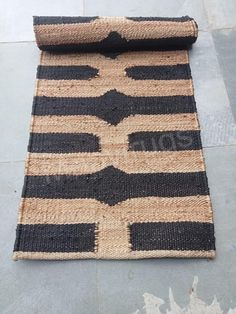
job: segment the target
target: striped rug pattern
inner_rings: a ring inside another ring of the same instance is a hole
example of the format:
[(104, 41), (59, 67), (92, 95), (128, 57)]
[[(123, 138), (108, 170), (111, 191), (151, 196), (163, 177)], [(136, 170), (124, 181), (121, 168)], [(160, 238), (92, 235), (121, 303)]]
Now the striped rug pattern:
[(212, 258), (216, 255), (212, 211), (203, 156), (187, 48), (197, 37), (197, 26), (193, 19), (187, 17), (179, 18), (109, 18), (87, 17), (34, 17), (37, 44), (42, 51), (37, 73), (37, 84), (33, 104), (32, 119), (25, 174), (25, 180), (20, 207), (13, 258), (17, 260), (22, 259), (80, 259), (89, 258), (112, 259), (132, 259), (162, 257), (195, 257)]

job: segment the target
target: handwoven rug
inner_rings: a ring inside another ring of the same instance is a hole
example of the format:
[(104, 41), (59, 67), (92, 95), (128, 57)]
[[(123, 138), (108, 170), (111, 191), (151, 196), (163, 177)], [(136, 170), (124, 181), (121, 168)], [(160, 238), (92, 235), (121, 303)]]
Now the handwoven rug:
[(37, 84), (33, 104), (32, 119), (25, 174), (25, 180), (19, 214), (13, 259), (83, 259), (87, 258), (110, 259), (131, 259), (169, 257), (195, 257), (212, 258), (215, 254), (215, 244), (211, 205), (203, 155), (187, 49), (197, 38), (197, 26), (194, 20), (188, 17), (177, 18), (133, 17), (120, 18), (78, 17), (34, 17), (34, 27), (38, 46), (42, 51), (37, 73)]

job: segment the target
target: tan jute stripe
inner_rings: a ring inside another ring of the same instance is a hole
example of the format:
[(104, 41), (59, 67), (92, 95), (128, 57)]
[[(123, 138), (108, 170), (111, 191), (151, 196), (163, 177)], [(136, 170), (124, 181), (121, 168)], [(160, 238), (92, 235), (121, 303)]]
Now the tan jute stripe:
[(110, 256), (102, 256), (97, 252), (95, 253), (93, 252), (60, 253), (56, 253), (34, 252), (21, 252), (23, 251), (14, 252), (13, 257), (14, 260), (29, 259), (29, 260), (33, 259), (44, 260), (56, 260), (79, 259), (101, 259), (99, 258), (108, 259), (127, 259), (162, 258), (170, 257), (177, 258), (214, 258), (216, 253), (212, 250), (213, 251), (187, 251), (165, 250), (157, 250), (153, 251), (132, 251), (127, 253), (123, 253), (123, 255), (115, 256), (116, 255)]
[(28, 175), (60, 175), (64, 174), (71, 175), (76, 175), (87, 174), (101, 170), (106, 167), (113, 166), (127, 173), (149, 173), (164, 172), (168, 173), (177, 172), (189, 172), (204, 171), (205, 169), (201, 150), (183, 151), (137, 152), (126, 151), (124, 146), (123, 150), (117, 149), (112, 150), (115, 147), (108, 146), (104, 152), (86, 153), (57, 154), (45, 153), (31, 153), (28, 155), (27, 172)]
[(118, 222), (127, 223), (156, 221), (163, 222), (193, 221), (204, 222), (212, 222), (212, 210), (209, 196), (199, 196), (177, 197), (170, 198), (152, 197), (146, 197), (130, 199), (122, 202), (112, 207), (93, 199), (50, 199), (28, 198), (21, 200), (21, 214), (19, 217), (19, 223), (26, 224), (61, 224), (84, 223), (92, 223), (96, 221), (108, 220), (114, 224)]
[[(107, 92), (114, 89), (119, 92), (123, 93), (128, 96), (138, 97), (167, 96), (177, 96), (175, 95), (189, 96), (193, 95), (192, 81), (191, 79), (183, 80), (142, 80), (140, 81), (134, 80), (126, 76), (123, 72), (119, 76), (119, 72), (115, 70), (104, 69), (99, 71), (99, 73), (97, 77), (90, 80), (51, 80), (41, 79), (38, 83), (37, 96), (58, 97), (92, 97), (101, 96)], [(109, 72), (109, 76), (105, 74)]]
[(142, 65), (143, 66), (150, 66), (186, 64), (188, 63), (188, 54), (186, 50), (181, 50), (177, 51), (161, 51), (157, 54), (156, 52), (150, 51), (146, 51), (144, 55), (138, 51), (127, 52), (120, 55), (115, 58), (117, 59), (109, 59), (101, 54), (93, 53), (86, 53), (54, 54), (46, 52), (42, 52), (42, 56), (41, 65), (48, 66), (80, 66), (85, 64), (99, 69), (102, 68), (106, 68), (117, 67), (116, 70), (119, 71), (119, 68), (125, 68), (129, 67)]
[(129, 227), (129, 223), (121, 220), (114, 216), (110, 217), (102, 216), (102, 218), (98, 224), (98, 234), (97, 232), (98, 245), (96, 249), (97, 254), (101, 256), (108, 256), (115, 255), (117, 256), (125, 254), (129, 254), (131, 251), (130, 237), (128, 225)]
[(190, 113), (188, 114), (152, 115), (136, 115), (125, 118), (116, 126), (110, 125), (105, 121), (94, 116), (85, 115), (81, 116), (34, 116), (31, 125), (31, 131), (37, 133), (80, 133), (92, 133), (101, 137), (101, 140), (107, 138), (107, 133), (109, 133), (110, 142), (112, 137), (115, 141), (120, 135), (123, 139), (129, 134), (133, 132), (169, 131), (199, 130), (199, 125), (196, 113)]

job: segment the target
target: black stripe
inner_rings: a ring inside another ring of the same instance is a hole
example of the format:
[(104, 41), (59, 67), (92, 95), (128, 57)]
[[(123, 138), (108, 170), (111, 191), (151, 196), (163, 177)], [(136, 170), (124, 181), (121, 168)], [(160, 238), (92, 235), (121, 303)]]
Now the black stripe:
[(125, 69), (127, 76), (133, 79), (138, 80), (171, 80), (190, 79), (191, 77), (189, 64), (176, 64), (178, 65), (166, 66), (136, 66), (130, 67)]
[(109, 52), (101, 52), (101, 54), (107, 58), (111, 59), (115, 59), (121, 54), (118, 50), (118, 52), (113, 51), (111, 52), (107, 51)]
[(36, 25), (46, 25), (57, 24), (61, 24), (88, 23), (98, 19), (98, 16), (90, 17), (79, 16), (79, 17), (60, 16), (34, 16), (33, 19), (33, 24)]
[(96, 69), (87, 65), (81, 66), (45, 66), (39, 65), (41, 66), (38, 66), (37, 74), (37, 78), (39, 79), (58, 80), (85, 80), (96, 77), (98, 73), (98, 69)]
[(132, 246), (132, 250), (136, 251), (143, 250), (147, 251), (152, 250), (205, 250), (203, 251), (211, 250), (215, 250), (214, 226), (210, 223), (190, 222), (169, 222), (165, 223), (159, 222), (150, 222), (146, 223), (134, 223), (130, 225), (130, 238)]
[[(34, 25), (40, 25), (61, 24), (65, 24), (84, 23), (88, 23), (93, 21), (99, 18), (98, 16), (88, 17), (81, 16), (77, 17), (61, 16), (34, 16), (34, 17), (33, 21)], [(176, 17), (178, 18), (170, 17), (126, 17), (126, 19), (131, 20), (136, 22), (149, 21), (163, 21), (180, 22), (184, 22), (193, 20), (193, 19), (187, 16), (183, 16), (185, 17)]]
[(28, 150), (29, 152), (38, 153), (64, 153), (87, 152), (97, 152), (100, 150), (99, 143), (99, 139), (96, 135), (85, 133), (77, 133), (79, 134), (71, 133), (31, 133), (30, 138)]
[(14, 251), (37, 252), (94, 252), (95, 248), (95, 230), (96, 226), (95, 223), (81, 223), (79, 224), (65, 224), (61, 225), (51, 224), (44, 224), (26, 225), (18, 224), (16, 232), (16, 239), (14, 249)]
[(125, 17), (128, 19), (136, 22), (149, 21), (162, 21), (179, 22), (184, 22), (193, 20), (193, 18), (191, 18), (188, 16), (185, 16), (181, 17)]
[(205, 195), (209, 194), (207, 183), (206, 172), (178, 173), (148, 173), (128, 174), (111, 166), (95, 173), (83, 175), (68, 175), (34, 176), (26, 176), (25, 183), (25, 187), (22, 194), (23, 197), (52, 198), (61, 198), (65, 199), (82, 198), (90, 198), (99, 200), (110, 205), (114, 205), (129, 198), (154, 196), (167, 197), (179, 197), (193, 195)]
[(193, 150), (197, 150), (202, 148), (201, 144), (200, 131), (167, 131), (165, 132), (139, 132), (133, 133), (128, 135), (129, 141), (129, 150), (134, 151), (170, 151)]
[(102, 119), (111, 124), (116, 125), (126, 117), (136, 114), (164, 114), (187, 113), (191, 113), (196, 112), (196, 106), (193, 96), (175, 96), (153, 97), (135, 97), (127, 96), (115, 90), (112, 90), (99, 97), (69, 98), (45, 97), (35, 97), (33, 105), (33, 115), (38, 115), (42, 116), (47, 115), (56, 115), (60, 116), (69, 115), (92, 115)]
[(85, 52), (100, 52), (100, 53), (112, 51), (119, 52), (130, 50), (160, 50), (185, 49), (196, 41), (197, 37), (194, 36), (182, 37), (160, 38), (156, 39), (141, 39), (127, 40), (121, 37), (121, 35), (116, 32), (111, 32), (106, 38), (101, 41), (97, 42), (89, 43), (78, 43), (76, 44), (64, 43), (56, 45), (40, 45), (39, 47), (41, 50), (55, 52), (78, 52), (76, 51)]

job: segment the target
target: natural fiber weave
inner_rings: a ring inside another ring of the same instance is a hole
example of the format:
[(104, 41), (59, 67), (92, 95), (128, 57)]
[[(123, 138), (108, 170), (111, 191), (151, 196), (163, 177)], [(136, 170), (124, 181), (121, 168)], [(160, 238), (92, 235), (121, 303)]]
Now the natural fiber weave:
[(34, 21), (37, 43), (42, 52), (37, 74), (37, 85), (33, 105), (32, 119), (25, 180), (20, 208), (13, 259), (77, 259), (90, 258), (113, 259), (132, 259), (162, 257), (214, 257), (215, 251), (212, 211), (203, 157), (187, 49), (197, 38), (197, 26), (193, 19), (187, 17), (179, 18), (109, 18), (87, 17), (35, 17)]

